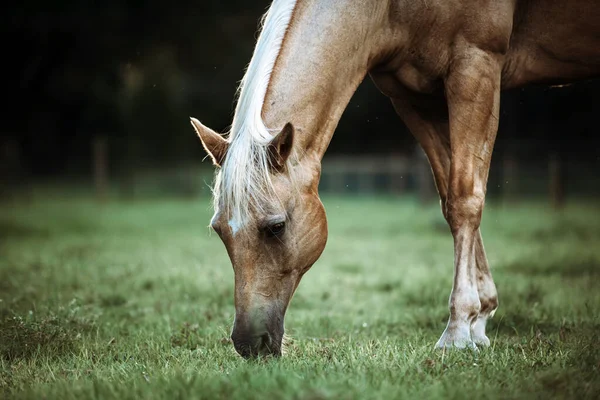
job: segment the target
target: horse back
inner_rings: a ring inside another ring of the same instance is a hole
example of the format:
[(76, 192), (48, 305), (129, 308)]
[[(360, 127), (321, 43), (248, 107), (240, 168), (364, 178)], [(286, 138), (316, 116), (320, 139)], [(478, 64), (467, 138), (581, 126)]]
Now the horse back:
[(398, 32), (392, 37), (408, 38), (408, 42), (399, 43), (396, 50), (389, 52), (395, 55), (381, 68), (384, 72), (393, 71), (395, 78), (405, 86), (416, 92), (427, 92), (436, 88), (435, 82), (442, 79), (455, 58), (460, 58), (466, 42), (485, 51), (502, 55), (502, 88), (510, 88), (532, 83), (564, 83), (600, 76), (600, 0), (438, 0), (411, 2), (403, 0), (394, 0), (390, 13)]

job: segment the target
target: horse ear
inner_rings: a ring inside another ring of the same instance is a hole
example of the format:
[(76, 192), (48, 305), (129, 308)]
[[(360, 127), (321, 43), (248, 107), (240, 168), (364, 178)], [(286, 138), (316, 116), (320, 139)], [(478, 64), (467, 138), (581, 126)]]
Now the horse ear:
[(292, 151), (294, 138), (294, 134), (295, 130), (292, 124), (288, 122), (280, 132), (274, 137), (269, 145), (270, 163), (277, 170), (282, 170), (284, 167), (286, 162)]
[(215, 166), (220, 167), (225, 157), (229, 144), (227, 140), (220, 135), (204, 125), (198, 120), (194, 118), (190, 118), (191, 123), (200, 139), (205, 150), (212, 159)]

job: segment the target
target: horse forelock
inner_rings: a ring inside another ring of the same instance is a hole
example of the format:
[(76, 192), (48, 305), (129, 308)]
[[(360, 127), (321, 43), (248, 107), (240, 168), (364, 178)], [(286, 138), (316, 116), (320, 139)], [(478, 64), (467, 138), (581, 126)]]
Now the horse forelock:
[(276, 197), (271, 176), (269, 161), (269, 145), (275, 132), (266, 126), (262, 117), (263, 106), (272, 73), (294, 11), (297, 0), (275, 0), (262, 20), (262, 30), (256, 45), (253, 56), (238, 90), (239, 95), (232, 126), (229, 136), (230, 143), (226, 157), (221, 168), (217, 173), (213, 190), (215, 211), (227, 210), (230, 220), (241, 226), (252, 219), (252, 210), (264, 211), (264, 205), (272, 203)]

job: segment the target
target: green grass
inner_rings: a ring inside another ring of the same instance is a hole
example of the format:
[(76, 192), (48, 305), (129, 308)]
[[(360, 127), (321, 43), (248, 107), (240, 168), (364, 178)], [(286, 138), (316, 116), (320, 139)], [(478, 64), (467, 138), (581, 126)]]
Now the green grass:
[(421, 207), (410, 199), (324, 199), (331, 227), (326, 252), (302, 281), (286, 317), (287, 346), (284, 358), (249, 361), (239, 358), (227, 338), (233, 319), (233, 273), (221, 240), (206, 228), (210, 218), (209, 199), (114, 202), (101, 207), (86, 199), (59, 197), (1, 205), (0, 215), (0, 398), (103, 398), (126, 399), (148, 398), (353, 399), (388, 398), (598, 398), (600, 391), (600, 206), (573, 203), (561, 214), (550, 211), (541, 203), (529, 203), (508, 209), (488, 205), (481, 230), (500, 294), (500, 308), (488, 327), (492, 346), (477, 352), (437, 352), (432, 348), (445, 326), (453, 266), (452, 241), (437, 206)]

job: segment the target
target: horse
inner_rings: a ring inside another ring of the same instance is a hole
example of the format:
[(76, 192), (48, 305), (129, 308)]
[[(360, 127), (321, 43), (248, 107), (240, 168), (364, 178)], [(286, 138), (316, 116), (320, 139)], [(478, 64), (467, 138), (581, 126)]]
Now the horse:
[(281, 356), (285, 312), (301, 279), (322, 254), (328, 234), (325, 210), (317, 193), (322, 160), (342, 113), (356, 89), (367, 74), (390, 102), (425, 152), (432, 169), (442, 211), (454, 240), (454, 278), (449, 300), (449, 320), (435, 347), (476, 349), (491, 344), (484, 329), (498, 307), (498, 294), (489, 267), (480, 231), (489, 168), (498, 126), (501, 90), (532, 84), (561, 84), (597, 77), (600, 72), (600, 3), (594, 0), (316, 0), (274, 0), (264, 17), (251, 61), (240, 84), (232, 126), (228, 135), (220, 135), (192, 117), (190, 121), (216, 168), (212, 227), (223, 241), (233, 266), (235, 279), (235, 318), (231, 336), (235, 349), (242, 357)]

